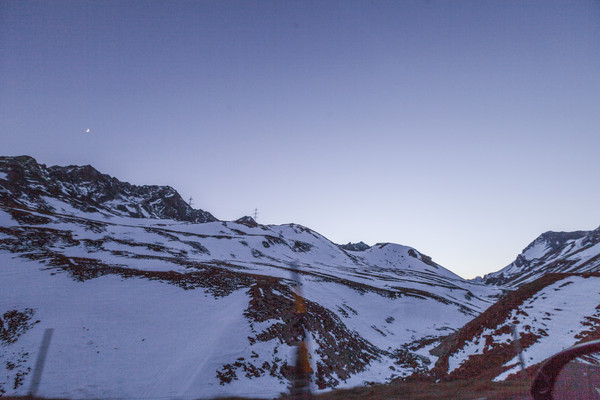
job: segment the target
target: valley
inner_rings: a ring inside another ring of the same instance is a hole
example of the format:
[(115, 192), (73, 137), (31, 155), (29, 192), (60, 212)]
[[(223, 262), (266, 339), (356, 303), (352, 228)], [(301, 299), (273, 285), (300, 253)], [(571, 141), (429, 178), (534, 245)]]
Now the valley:
[[(90, 166), (47, 167), (26, 156), (0, 158), (0, 331), (0, 395), (26, 395), (38, 347), (45, 329), (55, 329), (38, 395), (49, 398), (209, 398), (229, 396), (276, 397), (288, 391), (294, 363), (294, 351), (301, 335), (296, 324), (294, 292), (299, 274), (306, 311), (302, 327), (308, 339), (313, 390), (324, 398), (365, 397), (404, 392), (420, 399), (415, 382), (443, 382), (427, 388), (430, 395), (439, 389), (439, 399), (470, 381), (475, 395), (497, 391), (516, 394), (544, 358), (575, 343), (600, 337), (600, 277), (595, 273), (600, 262), (600, 230), (559, 235), (543, 234), (511, 265), (480, 280), (465, 280), (412, 247), (391, 243), (338, 245), (307, 227), (296, 224), (261, 225), (249, 216), (233, 221), (220, 221), (206, 211), (192, 209), (172, 187), (135, 186), (100, 173)], [(515, 327), (525, 356), (526, 372), (521, 372), (511, 327)]]

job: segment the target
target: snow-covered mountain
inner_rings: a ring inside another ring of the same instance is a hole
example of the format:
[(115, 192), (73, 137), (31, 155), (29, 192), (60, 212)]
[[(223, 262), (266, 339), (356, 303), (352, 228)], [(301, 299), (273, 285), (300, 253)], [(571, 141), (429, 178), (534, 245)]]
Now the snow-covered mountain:
[(527, 247), (523, 251), (514, 262), (497, 272), (484, 276), (484, 281), (489, 284), (506, 285), (516, 287), (525, 283), (531, 282), (549, 273), (581, 273), (597, 271), (600, 269), (600, 227), (592, 231), (560, 232), (547, 232), (541, 235)]
[[(502, 380), (513, 377), (525, 367), (525, 373), (530, 376), (534, 374), (545, 359), (570, 346), (590, 340), (600, 339), (600, 274), (548, 274), (530, 283), (523, 284), (516, 290), (505, 295), (495, 304), (455, 333), (446, 338), (434, 352), (440, 356), (435, 366), (429, 373), (439, 378), (452, 379), (480, 378), (494, 380)], [(519, 355), (519, 348), (523, 348), (522, 359)], [(515, 341), (515, 332), (519, 340)]]
[(287, 390), (294, 346), (299, 338), (294, 311), (292, 270), (300, 270), (307, 309), (304, 326), (308, 333), (315, 389), (361, 385), (365, 382), (384, 382), (434, 367), (437, 357), (429, 353), (440, 337), (458, 329), (491, 305), (501, 293), (503, 288), (464, 280), (413, 248), (389, 243), (355, 247), (339, 246), (308, 228), (296, 224), (261, 225), (248, 216), (232, 222), (218, 221), (206, 211), (191, 209), (171, 187), (129, 185), (89, 167), (47, 167), (25, 157), (0, 157), (0, 394), (26, 394), (36, 354), (45, 328), (55, 328), (39, 392), (41, 396), (89, 398), (106, 397), (207, 397), (229, 395), (271, 397)]

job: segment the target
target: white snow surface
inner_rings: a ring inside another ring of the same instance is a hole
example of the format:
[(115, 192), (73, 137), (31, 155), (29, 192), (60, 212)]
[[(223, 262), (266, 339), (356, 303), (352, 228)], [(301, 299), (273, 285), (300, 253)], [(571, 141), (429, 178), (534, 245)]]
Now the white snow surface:
[(530, 260), (537, 259), (543, 257), (546, 253), (549, 247), (545, 241), (539, 240), (534, 243), (533, 245), (528, 247), (522, 254), (525, 259)]
[[(60, 396), (80, 398), (205, 397), (248, 393), (248, 387), (238, 385), (220, 386), (215, 373), (220, 366), (219, 362), (244, 352), (250, 331), (242, 314), (247, 305), (248, 297), (244, 291), (238, 291), (225, 298), (216, 299), (197, 290), (186, 291), (171, 285), (139, 279), (128, 280), (125, 286), (117, 276), (106, 276), (83, 282), (76, 282), (61, 273), (48, 280), (49, 272), (40, 270), (36, 263), (11, 260), (2, 255), (0, 271), (3, 284), (2, 304), (9, 309), (33, 308), (40, 323), (21, 337), (17, 346), (35, 350), (39, 345), (45, 328), (55, 328), (38, 395), (50, 397)], [(252, 393), (270, 398), (281, 391), (280, 382), (270, 377), (258, 379)], [(5, 266), (18, 264), (18, 273)], [(26, 394), (25, 389), (12, 394)]]
[[(22, 350), (32, 354), (23, 364), (31, 368), (45, 328), (55, 329), (38, 395), (50, 397), (88, 398), (138, 398), (142, 397), (197, 398), (237, 395), (272, 398), (287, 390), (289, 382), (267, 375), (249, 378), (240, 370), (237, 379), (221, 386), (217, 377), (219, 368), (240, 358), (248, 360), (256, 353), (258, 363), (271, 360), (276, 347), (281, 359), (293, 364), (292, 349), (275, 340), (250, 344), (247, 338), (280, 321), (272, 318), (251, 328), (244, 313), (251, 298), (247, 288), (217, 298), (201, 289), (188, 290), (162, 281), (107, 275), (79, 282), (39, 261), (29, 261), (0, 249), (0, 315), (10, 310), (34, 309), (37, 324), (0, 353), (7, 361)], [(290, 280), (290, 268), (298, 267), (304, 272), (303, 296), (335, 314), (349, 330), (383, 351), (390, 351), (425, 337), (445, 335), (457, 329), (492, 304), (500, 289), (466, 281), (442, 267), (422, 261), (424, 256), (410, 247), (391, 244), (378, 245), (364, 252), (346, 252), (316, 232), (296, 224), (250, 227), (233, 222), (216, 222), (197, 224), (168, 220), (142, 219), (81, 212), (58, 200), (47, 198), (59, 215), (31, 213), (52, 220), (47, 224), (30, 226), (70, 233), (78, 243), (55, 242), (50, 249), (74, 260), (78, 258), (96, 259), (105, 264), (143, 271), (191, 271), (180, 260), (216, 267)], [(412, 370), (397, 366), (393, 372), (394, 359), (383, 355), (361, 372), (340, 383), (340, 388), (360, 385), (367, 381), (386, 382), (394, 375), (408, 375)], [(1, 227), (22, 226), (6, 212), (0, 210)], [(7, 393), (11, 395), (25, 395), (30, 385), (30, 373), (19, 388)], [(428, 353), (429, 348), (420, 348), (416, 353), (431, 360), (431, 368), (437, 359)], [(0, 359), (0, 377), (13, 376)], [(313, 365), (320, 358), (313, 351)], [(89, 243), (102, 243), (95, 247)]]

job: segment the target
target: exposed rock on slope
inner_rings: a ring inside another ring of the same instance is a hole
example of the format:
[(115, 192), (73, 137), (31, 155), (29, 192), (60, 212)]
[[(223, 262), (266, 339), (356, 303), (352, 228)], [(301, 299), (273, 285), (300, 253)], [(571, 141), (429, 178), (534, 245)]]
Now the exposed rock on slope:
[(367, 250), (371, 247), (370, 246), (361, 241), (362, 242), (354, 243), (350, 243), (350, 242), (344, 245), (339, 245), (339, 247), (345, 250), (352, 251), (363, 251)]

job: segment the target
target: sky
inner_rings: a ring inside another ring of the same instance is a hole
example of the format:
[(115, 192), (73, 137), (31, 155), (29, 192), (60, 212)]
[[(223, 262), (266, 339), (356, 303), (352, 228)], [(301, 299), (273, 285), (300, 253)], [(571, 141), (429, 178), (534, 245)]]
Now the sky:
[(537, 236), (546, 231), (592, 230), (600, 226), (600, 0), (472, 1), (468, 0), (390, 1), (251, 1), (0, 1), (0, 155), (30, 155), (46, 165), (91, 165), (100, 171), (134, 184), (170, 185), (195, 206), (227, 221), (258, 211), (258, 222), (265, 224), (300, 223), (336, 242), (392, 242), (414, 247), (462, 277), (471, 278), (506, 267)]

